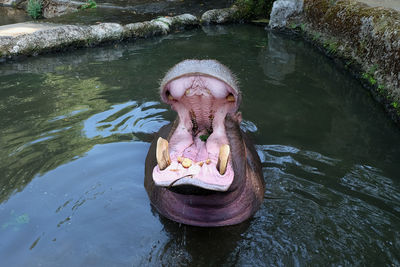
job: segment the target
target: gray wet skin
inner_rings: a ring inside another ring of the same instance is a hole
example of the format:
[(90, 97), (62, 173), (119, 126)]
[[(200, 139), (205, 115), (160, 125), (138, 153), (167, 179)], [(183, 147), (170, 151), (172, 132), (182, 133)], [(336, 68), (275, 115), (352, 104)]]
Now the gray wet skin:
[(213, 77), (228, 84), (235, 91), (235, 107), (233, 112), (228, 112), (224, 120), (224, 124), (226, 135), (231, 150), (230, 159), (234, 173), (233, 181), (226, 192), (221, 192), (199, 188), (192, 185), (170, 187), (156, 186), (153, 177), (153, 170), (157, 165), (156, 155), (157, 139), (161, 137), (169, 141), (179, 123), (178, 119), (160, 129), (150, 147), (146, 160), (144, 184), (152, 205), (164, 216), (172, 220), (189, 225), (208, 227), (231, 225), (241, 223), (253, 215), (258, 209), (262, 202), (265, 189), (265, 185), (260, 160), (254, 146), (246, 135), (240, 128), (241, 115), (237, 110), (240, 104), (240, 92), (234, 76), (227, 67), (214, 60), (186, 60), (176, 65), (168, 72), (162, 81), (160, 91), (162, 100), (167, 102), (164, 88), (169, 82), (178, 78), (195, 74)]

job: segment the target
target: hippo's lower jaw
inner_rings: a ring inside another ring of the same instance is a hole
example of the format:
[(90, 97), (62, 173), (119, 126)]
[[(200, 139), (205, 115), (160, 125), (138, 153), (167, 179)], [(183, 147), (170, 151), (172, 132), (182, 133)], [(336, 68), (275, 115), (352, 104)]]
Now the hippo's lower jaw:
[(158, 163), (153, 172), (153, 178), (156, 185), (167, 187), (189, 185), (215, 191), (227, 191), (234, 180), (234, 171), (230, 158), (231, 148), (226, 133), (224, 122), (227, 114), (232, 113), (236, 107), (235, 100), (235, 91), (227, 84), (215, 78), (203, 75), (190, 74), (171, 81), (165, 87), (166, 102), (171, 104), (172, 108), (177, 111), (179, 118), (179, 123), (168, 141), (160, 137), (157, 142), (156, 157)]

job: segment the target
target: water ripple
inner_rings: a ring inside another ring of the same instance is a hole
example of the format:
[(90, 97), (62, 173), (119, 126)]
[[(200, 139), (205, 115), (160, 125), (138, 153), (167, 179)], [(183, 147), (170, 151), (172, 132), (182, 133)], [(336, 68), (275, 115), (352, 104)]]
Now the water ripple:
[[(257, 213), (255, 222), (249, 232), (258, 238), (246, 237), (239, 245), (241, 256), (238, 265), (244, 264), (248, 260), (259, 259), (261, 266), (263, 260), (277, 266), (303, 265), (311, 260), (318, 265), (364, 265), (368, 262), (392, 262), (397, 265), (398, 250), (400, 246), (400, 237), (396, 229), (400, 218), (400, 189), (396, 181), (385, 176), (382, 170), (372, 166), (354, 163), (329, 157), (320, 153), (283, 145), (258, 145), (257, 149), (261, 159), (267, 186), (263, 208)], [(270, 251), (268, 260), (253, 247), (261, 247)], [(381, 259), (370, 257), (380, 250)], [(336, 255), (334, 251), (341, 251), (341, 255)]]
[(398, 188), (396, 187), (391, 179), (384, 176), (381, 170), (378, 169), (371, 166), (363, 165), (355, 165), (345, 176), (341, 178), (340, 183), (344, 186), (354, 191), (360, 192), (370, 196), (391, 202), (394, 204), (399, 205), (400, 201), (400, 193)]
[(95, 114), (84, 121), (84, 126), (83, 131), (88, 138), (92, 138), (98, 136), (107, 137), (115, 134), (138, 133), (153, 133), (157, 129), (168, 123), (161, 115), (166, 109), (158, 107), (159, 103), (154, 101), (141, 104), (135, 101), (131, 101), (121, 104), (113, 105), (110, 109), (100, 113)]
[[(319, 169), (319, 165), (335, 166), (340, 160), (328, 157), (321, 154), (317, 152), (309, 151), (304, 151), (294, 147), (282, 145), (259, 145), (257, 147), (258, 153), (262, 162), (264, 166), (266, 165), (270, 166), (272, 165), (276, 165), (280, 168), (288, 168), (292, 166), (299, 168), (308, 173), (319, 175), (325, 175), (325, 173)], [(328, 166), (324, 166), (325, 169)]]

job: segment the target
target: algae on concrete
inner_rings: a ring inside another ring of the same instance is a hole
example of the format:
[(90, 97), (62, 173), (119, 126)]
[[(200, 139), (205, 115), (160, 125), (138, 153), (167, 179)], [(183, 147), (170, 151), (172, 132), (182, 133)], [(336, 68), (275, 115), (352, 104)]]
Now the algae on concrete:
[(231, 6), (233, 7), (222, 9), (215, 9), (207, 11), (201, 16), (201, 19), (202, 23), (211, 24), (217, 24), (230, 23), (234, 22), (238, 20), (238, 15), (239, 9), (235, 6)]
[(269, 18), (273, 4), (276, 0), (236, 0), (234, 4), (238, 9), (239, 10), (238, 15), (239, 18), (243, 20), (243, 19), (249, 21), (247, 20), (262, 18)]

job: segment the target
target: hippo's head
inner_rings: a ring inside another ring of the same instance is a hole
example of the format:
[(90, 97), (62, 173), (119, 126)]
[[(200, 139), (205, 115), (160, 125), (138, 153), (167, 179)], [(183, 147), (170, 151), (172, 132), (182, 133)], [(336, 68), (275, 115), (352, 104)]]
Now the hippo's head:
[[(241, 114), (237, 112), (242, 98), (235, 77), (226, 66), (214, 60), (186, 60), (179, 63), (169, 70), (161, 82), (160, 91), (161, 99), (168, 104), (177, 112), (178, 118), (174, 123), (161, 129), (149, 152), (146, 162), (146, 176), (145, 185), (153, 205), (165, 216), (182, 223), (204, 226), (215, 226), (232, 224), (240, 222), (252, 215), (260, 205), (264, 188), (264, 183), (261, 171), (260, 161), (255, 150), (240, 128)], [(152, 167), (151, 174), (149, 168), (149, 163)]]
[(234, 179), (234, 171), (229, 156), (231, 151), (224, 124), (227, 114), (234, 115), (238, 108), (240, 101), (240, 93), (236, 84), (236, 80), (227, 67), (213, 60), (186, 60), (172, 67), (161, 82), (160, 92), (162, 100), (170, 105), (178, 113), (179, 123), (176, 129), (169, 138), (169, 142), (159, 137), (156, 155), (158, 166), (154, 168), (153, 175), (154, 182), (158, 186), (168, 186), (190, 185), (209, 190), (220, 191), (227, 191)]

